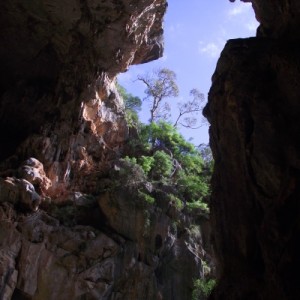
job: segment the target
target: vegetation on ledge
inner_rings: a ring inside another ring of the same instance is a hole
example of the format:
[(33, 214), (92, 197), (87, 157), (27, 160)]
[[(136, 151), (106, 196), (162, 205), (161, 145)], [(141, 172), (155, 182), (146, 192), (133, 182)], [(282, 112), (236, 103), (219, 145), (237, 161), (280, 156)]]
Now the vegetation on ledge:
[[(152, 101), (149, 124), (142, 124), (138, 116), (143, 101), (130, 94), (118, 84), (118, 89), (124, 101), (125, 107), (126, 119), (130, 128), (130, 136), (121, 157), (116, 164), (111, 176), (115, 184), (116, 191), (127, 189), (131, 195), (128, 199), (144, 209), (147, 220), (145, 227), (145, 236), (151, 225), (151, 211), (163, 209), (166, 205), (175, 209), (169, 216), (172, 220), (176, 234), (186, 234), (191, 243), (197, 245), (201, 240), (200, 218), (209, 218), (210, 179), (212, 174), (213, 162), (210, 149), (207, 145), (197, 147), (186, 139), (178, 132), (178, 125), (191, 128), (197, 123), (194, 113), (201, 109), (199, 103), (193, 107), (193, 103), (201, 98), (199, 92), (194, 92), (193, 102), (181, 103), (180, 107), (180, 114), (175, 123), (170, 121), (170, 117), (165, 95), (177, 96), (178, 90), (175, 82), (175, 73), (164, 70), (162, 80), (159, 76), (156, 81), (151, 77), (139, 77), (147, 85), (146, 96), (147, 101)], [(195, 278), (193, 287), (191, 291), (193, 300), (200, 299), (206, 299), (210, 293), (215, 283), (212, 261), (208, 256), (204, 255), (201, 259), (202, 263), (202, 278)], [(164, 91), (163, 81), (168, 83), (168, 91)], [(185, 119), (179, 122), (182, 115)], [(164, 78), (170, 74), (170, 78)], [(174, 92), (170, 91), (174, 87)]]

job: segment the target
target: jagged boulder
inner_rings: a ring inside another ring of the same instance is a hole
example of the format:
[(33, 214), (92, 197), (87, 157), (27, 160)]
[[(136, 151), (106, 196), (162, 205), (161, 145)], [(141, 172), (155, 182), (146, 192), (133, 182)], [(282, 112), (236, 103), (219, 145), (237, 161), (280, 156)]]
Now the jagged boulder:
[(19, 169), (18, 172), (19, 177), (20, 177), (28, 181), (33, 185), (43, 194), (47, 193), (46, 192), (52, 184), (50, 180), (46, 175), (44, 170), (43, 165), (41, 162), (34, 158), (30, 158), (24, 162), (23, 163)]
[(36, 192), (34, 187), (31, 183), (24, 179), (20, 179), (9, 177), (5, 179), (0, 179), (0, 202), (9, 202), (21, 208), (26, 209), (32, 211), (36, 211), (41, 203), (42, 199), (40, 195)]

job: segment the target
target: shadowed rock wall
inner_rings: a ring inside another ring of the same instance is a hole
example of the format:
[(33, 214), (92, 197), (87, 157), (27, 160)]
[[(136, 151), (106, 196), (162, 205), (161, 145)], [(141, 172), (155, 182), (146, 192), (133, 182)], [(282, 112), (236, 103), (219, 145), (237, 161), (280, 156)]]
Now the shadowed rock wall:
[(253, 6), (257, 17), (261, 24), (256, 38), (230, 40), (226, 45), (218, 62), (212, 81), (208, 104), (204, 111), (211, 124), (210, 131), (210, 142), (215, 160), (215, 169), (213, 177), (213, 189), (211, 211), (214, 247), (218, 263), (219, 283), (211, 299), (300, 299), (298, 271), (300, 267), (299, 253), (300, 219), (300, 150), (299, 135), (300, 123), (299, 119), (300, 107), (299, 103), (300, 89), (300, 44), (299, 40), (300, 28), (300, 6), (298, 1), (267, 1), (253, 0)]

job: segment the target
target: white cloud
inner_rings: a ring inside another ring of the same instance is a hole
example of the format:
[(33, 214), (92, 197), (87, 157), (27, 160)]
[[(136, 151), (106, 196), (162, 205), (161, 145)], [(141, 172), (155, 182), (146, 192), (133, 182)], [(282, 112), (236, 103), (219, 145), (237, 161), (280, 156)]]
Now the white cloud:
[(237, 2), (239, 3), (234, 4), (230, 9), (226, 11), (227, 18), (226, 22), (226, 26), (230, 27), (231, 37), (229, 38), (241, 37), (254, 36), (256, 33), (256, 28), (260, 25), (255, 19), (254, 13), (251, 3)]
[(216, 43), (214, 42), (210, 42), (206, 44), (202, 41), (200, 41), (199, 44), (199, 52), (200, 54), (204, 54), (209, 57), (211, 58), (215, 58), (219, 56), (222, 50), (223, 46), (220, 42)]
[(243, 2), (239, 2), (235, 4), (234, 5), (233, 3), (234, 7), (230, 9), (227, 13), (228, 17), (233, 17), (242, 15), (246, 13), (248, 13), (251, 8), (251, 4), (241, 3)]

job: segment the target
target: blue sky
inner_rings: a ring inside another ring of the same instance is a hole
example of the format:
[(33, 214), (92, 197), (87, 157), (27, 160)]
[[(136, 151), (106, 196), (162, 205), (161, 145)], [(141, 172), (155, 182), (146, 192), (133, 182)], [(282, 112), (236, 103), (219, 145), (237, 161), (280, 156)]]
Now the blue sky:
[[(207, 96), (211, 83), (211, 77), (214, 71), (219, 55), (228, 39), (255, 36), (256, 29), (258, 25), (255, 19), (253, 10), (250, 4), (237, 1), (232, 3), (227, 0), (169, 0), (169, 4), (164, 24), (164, 33), (165, 47), (164, 56), (159, 60), (146, 64), (135, 66), (131, 66), (127, 72), (123, 73), (118, 76), (119, 83), (125, 87), (130, 93), (143, 99), (145, 87), (141, 82), (135, 80), (138, 74), (150, 73), (154, 70), (160, 68), (168, 68), (174, 71), (177, 75), (177, 81), (180, 92), (180, 97), (176, 99), (169, 99), (174, 115), (176, 115), (177, 102), (185, 99), (189, 97), (189, 92), (192, 88), (196, 88), (202, 92), (207, 100)], [(203, 126), (199, 129), (193, 130), (182, 129), (180, 130), (187, 139), (192, 138), (192, 141), (197, 145), (201, 143), (208, 143), (208, 126)], [(145, 102), (140, 116), (141, 120), (146, 123), (149, 118), (149, 105)], [(203, 118), (200, 114), (199, 118)]]

